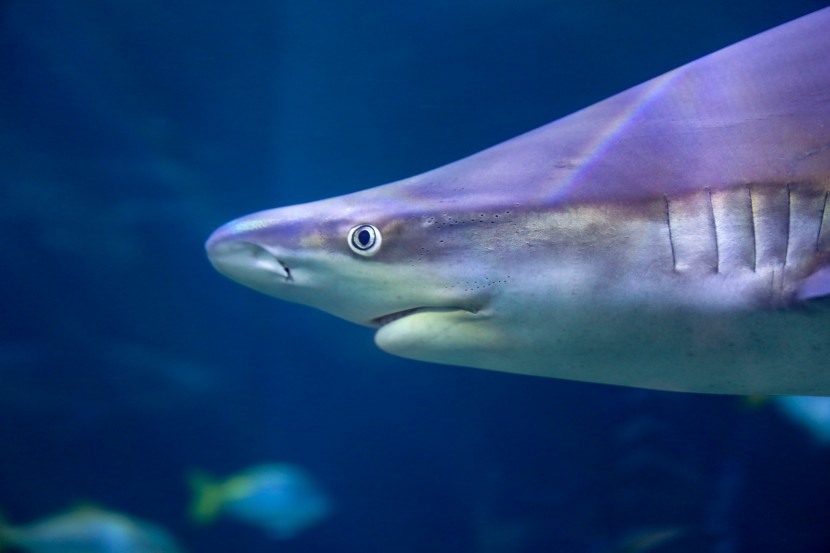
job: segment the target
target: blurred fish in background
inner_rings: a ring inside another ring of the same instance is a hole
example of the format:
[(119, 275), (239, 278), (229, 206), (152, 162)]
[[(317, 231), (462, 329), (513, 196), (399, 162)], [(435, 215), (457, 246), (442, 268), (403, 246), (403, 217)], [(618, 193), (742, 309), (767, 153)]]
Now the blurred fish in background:
[(775, 396), (773, 400), (781, 413), (804, 429), (819, 445), (825, 446), (830, 444), (830, 397), (810, 396)]
[(183, 553), (184, 551), (167, 531), (158, 525), (124, 514), (94, 506), (80, 506), (27, 525), (13, 526), (3, 523), (0, 527), (0, 549), (7, 545), (31, 553)]
[(670, 551), (666, 548), (685, 534), (683, 527), (667, 527), (665, 528), (653, 528), (645, 529), (634, 532), (622, 538), (613, 553), (657, 553), (660, 551)]
[(221, 515), (263, 528), (275, 539), (289, 539), (324, 520), (332, 510), (331, 502), (308, 472), (299, 467), (287, 464), (264, 464), (244, 470), (221, 481), (214, 480), (202, 472), (194, 472), (188, 477), (194, 496), (190, 512), (192, 520), (200, 524), (209, 523)]

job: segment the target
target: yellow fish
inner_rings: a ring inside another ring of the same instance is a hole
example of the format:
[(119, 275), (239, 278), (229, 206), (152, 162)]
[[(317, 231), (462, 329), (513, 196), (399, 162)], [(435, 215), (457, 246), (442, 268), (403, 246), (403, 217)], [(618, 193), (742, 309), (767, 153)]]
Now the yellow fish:
[(190, 513), (193, 520), (198, 523), (207, 523), (222, 515), (263, 528), (277, 539), (289, 539), (324, 519), (331, 511), (331, 502), (309, 474), (302, 468), (287, 464), (266, 464), (252, 467), (218, 482), (199, 472), (194, 472), (189, 479), (194, 495)]

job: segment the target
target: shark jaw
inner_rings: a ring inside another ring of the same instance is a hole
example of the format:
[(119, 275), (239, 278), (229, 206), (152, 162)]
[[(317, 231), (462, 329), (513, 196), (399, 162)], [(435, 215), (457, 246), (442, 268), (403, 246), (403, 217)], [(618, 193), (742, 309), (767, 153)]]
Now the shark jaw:
[[(261, 246), (247, 242), (232, 242), (212, 243), (208, 248), (209, 258), (216, 269), (233, 280), (264, 294), (283, 299), (293, 296), (303, 285), (303, 277), (296, 280), (287, 262), (283, 261)], [(478, 312), (479, 308), (455, 306), (419, 305), (381, 314), (376, 316), (354, 318), (342, 313), (334, 313), (354, 323), (375, 328), (384, 336), (399, 335), (402, 328), (411, 328), (409, 320), (406, 326), (395, 324), (403, 319), (412, 318), (419, 320), (439, 320), (446, 316), (461, 314), (473, 316)], [(314, 292), (306, 291), (302, 295), (314, 296)], [(323, 293), (318, 293), (316, 299), (321, 302)], [(391, 330), (385, 329), (391, 325)]]
[[(269, 296), (312, 306), (354, 323), (377, 329), (380, 336), (393, 335), (393, 330), (404, 328), (404, 320), (438, 320), (453, 313), (464, 313), (472, 317), (488, 302), (488, 294), (483, 291), (463, 290), (458, 285), (459, 278), (454, 282), (428, 262), (415, 263), (411, 260), (403, 266), (386, 262), (383, 254), (372, 260), (366, 260), (349, 252), (344, 241), (349, 232), (341, 232), (341, 236), (321, 236), (318, 226), (308, 225), (309, 233), (296, 238), (296, 247), (276, 221), (291, 220), (293, 208), (284, 208), (251, 215), (227, 224), (213, 233), (206, 244), (209, 259), (217, 270), (232, 280)], [(256, 221), (272, 220), (269, 225), (258, 225)], [(332, 210), (338, 211), (337, 201), (332, 203)], [(397, 222), (387, 226), (401, 227), (403, 223)], [(280, 211), (275, 220), (273, 211)]]

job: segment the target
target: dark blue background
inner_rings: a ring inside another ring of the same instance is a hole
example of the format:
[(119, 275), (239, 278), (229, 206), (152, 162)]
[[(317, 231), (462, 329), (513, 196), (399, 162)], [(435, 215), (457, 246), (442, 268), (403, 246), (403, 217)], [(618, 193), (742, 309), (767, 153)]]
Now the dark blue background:
[[(247, 212), (346, 193), (419, 173), (529, 130), (728, 44), (827, 5), (823, 2), (536, 0), (395, 3), (378, 0), (254, 0), (238, 3), (185, 0), (6, 0), (0, 3), (0, 279), (3, 297), (0, 342), (0, 510), (13, 522), (31, 521), (84, 499), (162, 523), (176, 533), (191, 552), (336, 552), (615, 553), (625, 538), (669, 526), (684, 529), (659, 552), (830, 552), (830, 454), (768, 404), (753, 408), (739, 399), (645, 392), (409, 362), (376, 351), (371, 332), (306, 308), (273, 301), (222, 279), (206, 262), (201, 244), (215, 226)], [(263, 461), (296, 462), (312, 471), (337, 504), (334, 516), (295, 540), (276, 545), (257, 529), (225, 521), (201, 530), (187, 523), (185, 472), (193, 467), (224, 475)]]

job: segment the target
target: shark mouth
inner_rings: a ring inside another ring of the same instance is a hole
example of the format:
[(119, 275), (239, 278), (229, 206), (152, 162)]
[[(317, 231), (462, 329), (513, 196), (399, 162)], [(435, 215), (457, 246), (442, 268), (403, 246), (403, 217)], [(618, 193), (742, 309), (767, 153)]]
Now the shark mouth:
[(371, 320), (370, 324), (379, 328), (401, 318), (419, 311), (427, 310), (431, 310), (430, 308), (422, 307), (417, 307), (396, 312), (378, 317)]
[(380, 328), (395, 321), (415, 313), (424, 312), (439, 312), (464, 311), (471, 314), (475, 314), (477, 310), (468, 309), (460, 307), (424, 307), (423, 306), (403, 310), (378, 317), (371, 320), (370, 325)]

